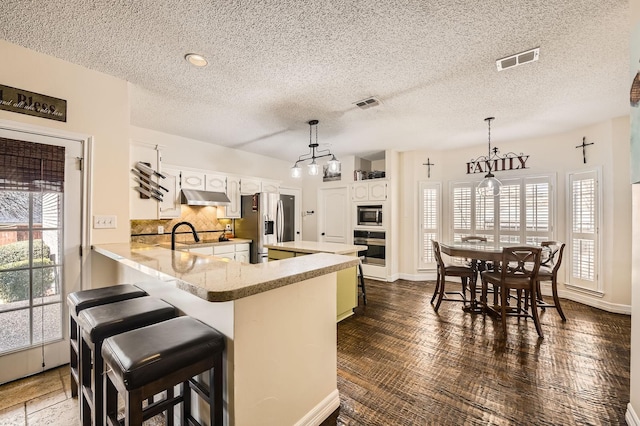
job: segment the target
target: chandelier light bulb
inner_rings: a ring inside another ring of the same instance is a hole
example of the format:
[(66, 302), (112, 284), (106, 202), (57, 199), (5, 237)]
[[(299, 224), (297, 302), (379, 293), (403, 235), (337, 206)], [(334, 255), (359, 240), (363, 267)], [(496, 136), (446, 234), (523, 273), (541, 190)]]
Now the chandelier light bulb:
[(291, 169), (291, 177), (294, 178), (300, 178), (302, 174), (302, 169), (298, 166), (297, 162)]
[(308, 166), (308, 171), (309, 175), (314, 176), (318, 175), (319, 173), (319, 166), (314, 159)]
[(328, 161), (328, 167), (330, 172), (334, 172), (332, 173), (338, 172), (340, 164), (340, 163), (336, 158), (334, 154), (331, 159), (331, 160)]

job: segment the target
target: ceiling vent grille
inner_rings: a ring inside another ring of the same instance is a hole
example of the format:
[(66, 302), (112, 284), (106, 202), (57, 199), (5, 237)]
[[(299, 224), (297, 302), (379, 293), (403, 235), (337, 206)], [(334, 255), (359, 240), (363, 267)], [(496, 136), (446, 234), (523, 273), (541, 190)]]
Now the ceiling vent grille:
[(539, 47), (530, 50), (513, 55), (500, 59), (496, 61), (497, 70), (500, 71), (511, 68), (531, 62), (539, 60)]
[(380, 100), (374, 97), (371, 97), (355, 102), (355, 105), (362, 109), (366, 109), (378, 106), (382, 103), (381, 102)]

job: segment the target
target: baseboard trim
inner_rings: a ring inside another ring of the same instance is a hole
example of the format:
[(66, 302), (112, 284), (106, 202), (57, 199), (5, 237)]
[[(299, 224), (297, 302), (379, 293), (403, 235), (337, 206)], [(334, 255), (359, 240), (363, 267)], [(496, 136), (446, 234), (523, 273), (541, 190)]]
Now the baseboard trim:
[(318, 426), (340, 406), (339, 392), (337, 389), (332, 392), (295, 424), (295, 426)]
[(635, 412), (630, 402), (627, 405), (627, 410), (625, 416), (625, 418), (627, 425), (632, 426), (640, 426), (640, 419), (636, 413)]

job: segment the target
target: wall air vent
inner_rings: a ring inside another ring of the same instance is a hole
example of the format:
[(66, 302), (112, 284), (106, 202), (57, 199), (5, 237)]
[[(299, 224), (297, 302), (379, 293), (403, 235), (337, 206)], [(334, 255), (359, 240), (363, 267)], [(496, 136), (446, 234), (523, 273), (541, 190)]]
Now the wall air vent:
[(381, 104), (381, 101), (374, 97), (371, 97), (355, 102), (355, 105), (362, 109), (366, 109), (371, 108), (377, 106)]
[(500, 71), (535, 61), (539, 60), (539, 47), (533, 49), (513, 55), (500, 59), (496, 61), (497, 70)]

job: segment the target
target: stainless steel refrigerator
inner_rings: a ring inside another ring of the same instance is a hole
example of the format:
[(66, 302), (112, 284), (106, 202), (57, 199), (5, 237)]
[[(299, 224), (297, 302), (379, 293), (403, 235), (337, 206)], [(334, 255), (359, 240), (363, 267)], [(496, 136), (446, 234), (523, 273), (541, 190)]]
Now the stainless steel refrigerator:
[(235, 221), (235, 237), (252, 239), (250, 258), (251, 263), (267, 262), (268, 250), (264, 245), (279, 242), (293, 241), (295, 237), (293, 216), (294, 206), (294, 197), (270, 193), (258, 193), (241, 197), (241, 208), (242, 218)]

